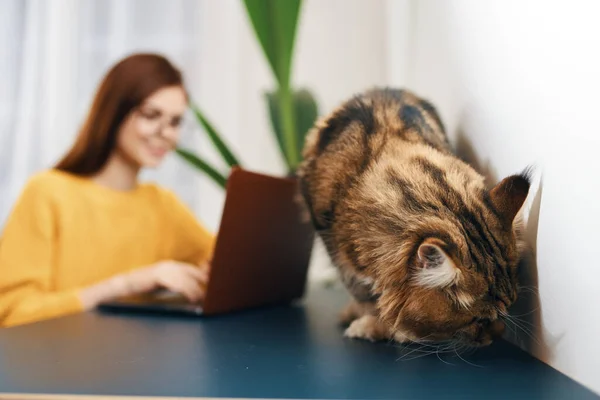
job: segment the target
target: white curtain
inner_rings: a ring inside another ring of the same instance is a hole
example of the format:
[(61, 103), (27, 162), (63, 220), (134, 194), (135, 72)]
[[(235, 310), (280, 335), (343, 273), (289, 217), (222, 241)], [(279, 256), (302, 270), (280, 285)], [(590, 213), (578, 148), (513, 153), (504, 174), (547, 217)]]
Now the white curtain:
[[(202, 35), (199, 28), (205, 2), (188, 0), (3, 0), (0, 5), (0, 160), (0, 225), (4, 222), (29, 175), (54, 164), (72, 143), (87, 111), (97, 86), (109, 67), (121, 58), (133, 52), (145, 51), (158, 52), (165, 55), (181, 68), (193, 97), (200, 97), (202, 52)], [(185, 202), (197, 212), (200, 210), (202, 177), (174, 154), (157, 170), (145, 172), (142, 179), (152, 179), (176, 191)], [(203, 144), (200, 133), (194, 120), (188, 116), (182, 137), (182, 144), (199, 150)]]

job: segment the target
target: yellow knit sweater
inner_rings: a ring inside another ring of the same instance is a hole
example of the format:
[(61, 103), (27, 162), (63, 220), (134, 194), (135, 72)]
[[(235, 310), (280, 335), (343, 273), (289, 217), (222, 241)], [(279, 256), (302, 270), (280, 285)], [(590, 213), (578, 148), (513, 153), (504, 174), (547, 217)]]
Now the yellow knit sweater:
[(118, 191), (104, 187), (90, 180), (55, 170), (49, 170), (38, 174), (30, 179), (10, 215), (0, 238), (0, 326), (12, 326), (79, 312), (82, 308), (77, 291), (119, 273), (167, 259), (197, 264), (211, 258), (215, 237), (206, 230), (172, 192), (153, 184), (140, 184), (131, 191)]

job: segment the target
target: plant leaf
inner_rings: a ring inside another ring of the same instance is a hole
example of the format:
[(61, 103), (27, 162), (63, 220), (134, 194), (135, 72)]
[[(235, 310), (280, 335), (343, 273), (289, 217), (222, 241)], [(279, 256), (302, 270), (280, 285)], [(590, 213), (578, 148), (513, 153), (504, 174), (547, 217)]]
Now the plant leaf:
[[(318, 114), (318, 106), (311, 92), (305, 89), (301, 89), (292, 93), (296, 119), (295, 137), (297, 154), (296, 160), (301, 160), (305, 137), (316, 121)], [(283, 129), (281, 121), (280, 104), (278, 92), (267, 92), (265, 95), (268, 103), (271, 125), (274, 132), (283, 157), (289, 170), (292, 171), (298, 166), (292, 164), (290, 159), (286, 156), (286, 152), (283, 133)]]
[(289, 160), (287, 156), (283, 135), (283, 128), (281, 122), (281, 115), (279, 109), (279, 103), (277, 99), (277, 92), (266, 92), (265, 95), (267, 101), (271, 123), (272, 129), (275, 135), (282, 156), (285, 162), (288, 169), (291, 169), (289, 164)]
[(224, 189), (226, 188), (227, 178), (219, 172), (207, 162), (187, 149), (179, 148), (175, 149), (176, 153), (182, 157), (186, 161), (199, 170), (203, 172)]
[(301, 0), (244, 0), (247, 12), (255, 32), (272, 70), (280, 86), (288, 87), (290, 80), (291, 66), (296, 30), (301, 3)]
[(198, 106), (192, 104), (191, 107), (196, 117), (208, 135), (211, 141), (217, 149), (225, 161), (230, 167), (236, 166), (242, 166), (238, 160), (233, 153), (225, 143), (220, 134), (218, 134), (214, 127), (204, 115), (201, 111)]
[(297, 144), (296, 148), (298, 153), (297, 158), (298, 160), (302, 160), (302, 152), (304, 147), (306, 135), (314, 125), (318, 116), (318, 107), (315, 99), (311, 93), (308, 90), (304, 89), (294, 93), (294, 101), (296, 113), (296, 134)]

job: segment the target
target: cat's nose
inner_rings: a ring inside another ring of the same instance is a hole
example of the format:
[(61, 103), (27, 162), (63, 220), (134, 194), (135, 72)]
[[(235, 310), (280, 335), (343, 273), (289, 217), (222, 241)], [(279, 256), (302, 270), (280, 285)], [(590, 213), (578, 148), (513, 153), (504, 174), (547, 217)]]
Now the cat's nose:
[(507, 308), (505, 303), (501, 301), (497, 301), (496, 303), (496, 307), (500, 312), (500, 314), (506, 315), (508, 312)]
[(489, 326), (488, 331), (493, 340), (500, 338), (501, 338), (504, 332), (505, 328), (505, 323), (500, 320), (495, 320), (491, 322)]

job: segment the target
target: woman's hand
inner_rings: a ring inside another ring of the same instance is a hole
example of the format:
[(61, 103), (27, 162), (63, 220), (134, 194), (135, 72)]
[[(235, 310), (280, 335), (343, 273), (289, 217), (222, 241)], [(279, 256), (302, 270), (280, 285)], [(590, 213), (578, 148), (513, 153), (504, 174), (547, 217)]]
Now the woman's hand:
[(113, 277), (82, 290), (79, 295), (85, 309), (93, 308), (101, 303), (115, 298), (146, 293), (159, 289), (165, 289), (179, 293), (186, 297), (191, 302), (197, 302), (203, 299), (209, 272), (209, 264), (206, 263), (200, 267), (181, 262), (168, 260), (144, 267)]
[(207, 266), (199, 267), (184, 263), (175, 261), (163, 261), (149, 267), (132, 271), (127, 278), (129, 282), (131, 294), (140, 294), (149, 292), (158, 289), (165, 289), (182, 294), (191, 302), (197, 302), (203, 299), (206, 284), (208, 280), (208, 270)]

